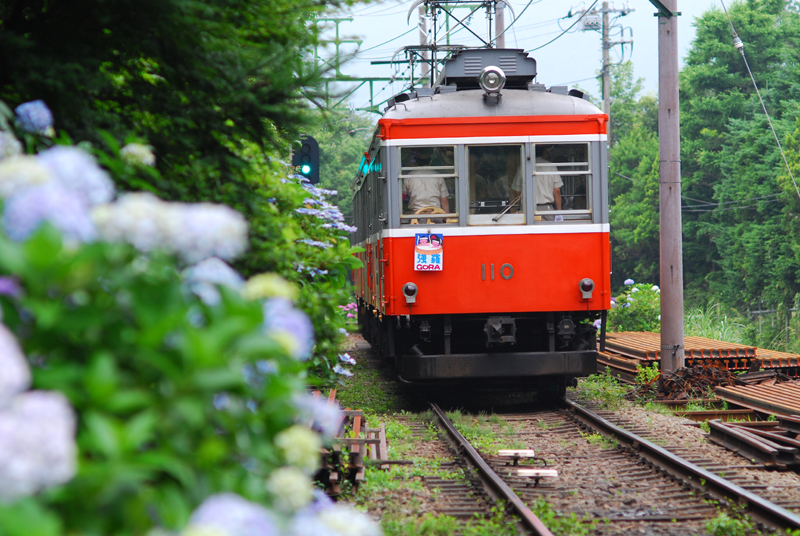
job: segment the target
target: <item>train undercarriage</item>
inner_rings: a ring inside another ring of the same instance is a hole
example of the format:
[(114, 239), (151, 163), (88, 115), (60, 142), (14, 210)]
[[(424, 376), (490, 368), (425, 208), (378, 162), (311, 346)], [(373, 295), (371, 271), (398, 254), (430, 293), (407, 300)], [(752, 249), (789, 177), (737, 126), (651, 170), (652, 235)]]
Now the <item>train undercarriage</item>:
[(391, 365), (398, 379), (406, 383), (425, 384), (451, 382), (473, 382), (520, 383), (545, 387), (554, 394), (562, 395), (573, 378), (596, 373), (596, 329), (592, 323), (599, 312), (552, 312), (491, 314), (425, 315), (380, 316), (368, 305), (361, 303), (358, 310), (358, 319), (364, 336), (376, 353)]

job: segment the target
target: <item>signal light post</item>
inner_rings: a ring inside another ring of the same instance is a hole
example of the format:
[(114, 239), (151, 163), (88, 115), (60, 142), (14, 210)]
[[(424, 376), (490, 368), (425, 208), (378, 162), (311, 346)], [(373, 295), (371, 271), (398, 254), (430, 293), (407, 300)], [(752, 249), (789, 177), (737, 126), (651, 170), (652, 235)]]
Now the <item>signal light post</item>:
[(318, 184), (320, 180), (320, 156), (318, 143), (313, 137), (305, 135), (301, 135), (300, 140), (300, 146), (299, 150), (294, 150), (292, 156), (292, 165), (297, 168), (297, 172), (308, 179), (311, 184)]

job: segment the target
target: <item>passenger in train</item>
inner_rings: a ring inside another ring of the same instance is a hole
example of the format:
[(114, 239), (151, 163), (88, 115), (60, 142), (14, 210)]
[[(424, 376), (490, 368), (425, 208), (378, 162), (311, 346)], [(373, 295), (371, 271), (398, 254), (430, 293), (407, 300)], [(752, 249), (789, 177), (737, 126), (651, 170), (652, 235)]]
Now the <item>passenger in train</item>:
[[(441, 208), (445, 213), (449, 213), (448, 190), (443, 177), (431, 176), (435, 174), (433, 170), (418, 169), (407, 172), (407, 177), (403, 179), (403, 194), (408, 200), (408, 212), (415, 213), (420, 209), (427, 207)], [(430, 166), (433, 149), (419, 149), (414, 152), (415, 166), (424, 167)], [(420, 177), (413, 177), (415, 175)]]
[[(562, 210), (561, 195), (560, 189), (563, 185), (563, 181), (560, 175), (540, 173), (536, 175), (535, 193), (536, 207), (536, 212), (558, 210)], [(552, 164), (548, 159), (548, 147), (544, 146), (537, 146), (536, 149), (537, 154), (536, 159), (536, 164)], [(563, 215), (542, 215), (542, 220), (547, 221), (563, 221)]]

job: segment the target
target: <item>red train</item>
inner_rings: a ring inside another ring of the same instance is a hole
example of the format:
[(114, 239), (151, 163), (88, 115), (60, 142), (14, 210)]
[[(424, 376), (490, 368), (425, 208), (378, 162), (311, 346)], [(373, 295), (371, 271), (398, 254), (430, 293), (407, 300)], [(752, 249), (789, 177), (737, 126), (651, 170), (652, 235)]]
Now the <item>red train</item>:
[(520, 50), (481, 49), (460, 51), (446, 62), (437, 85), (393, 97), (389, 102), (354, 182), (354, 223), (359, 227), (353, 242), (366, 248), (359, 256), (365, 267), (353, 272), (361, 329), (376, 351), (393, 360), (398, 378), (412, 383), (471, 378), (540, 380), (562, 393), (569, 378), (596, 372), (596, 322), (604, 335), (605, 315), (610, 305), (610, 257), (607, 180), (606, 117), (578, 91), (535, 84), (536, 62)]

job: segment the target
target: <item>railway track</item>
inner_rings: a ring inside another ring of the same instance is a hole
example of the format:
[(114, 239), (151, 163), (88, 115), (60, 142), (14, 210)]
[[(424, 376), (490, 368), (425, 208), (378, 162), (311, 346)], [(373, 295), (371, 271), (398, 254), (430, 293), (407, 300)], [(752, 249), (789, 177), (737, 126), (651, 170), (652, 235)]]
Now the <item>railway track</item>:
[[(485, 491), (479, 502), (486, 504), (486, 497), (503, 501), (509, 511), (529, 533), (544, 535), (553, 534), (527, 507), (542, 498), (560, 518), (571, 518), (585, 525), (592, 525), (594, 534), (638, 534), (681, 535), (706, 533), (705, 522), (725, 512), (734, 517), (739, 513), (746, 513), (762, 529), (800, 529), (800, 518), (786, 509), (800, 506), (785, 498), (787, 489), (765, 485), (750, 473), (759, 469), (721, 463), (678, 445), (661, 447), (648, 440), (649, 431), (610, 412), (597, 413), (568, 400), (564, 400), (565, 408), (502, 416), (506, 420), (514, 420), (519, 432), (516, 441), (522, 441), (559, 473), (557, 478), (521, 476), (519, 469), (527, 465), (523, 457), (517, 466), (507, 457), (480, 454), (460, 433), (440, 408), (432, 403), (435, 419), (448, 438), (457, 456), (456, 463), (469, 466)], [(472, 486), (451, 484), (445, 495), (452, 503), (460, 492), (470, 492), (469, 500), (463, 503), (467, 510), (481, 493)], [(795, 495), (800, 498), (800, 486)]]

